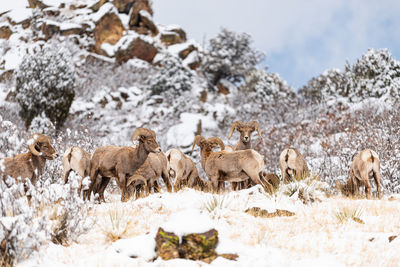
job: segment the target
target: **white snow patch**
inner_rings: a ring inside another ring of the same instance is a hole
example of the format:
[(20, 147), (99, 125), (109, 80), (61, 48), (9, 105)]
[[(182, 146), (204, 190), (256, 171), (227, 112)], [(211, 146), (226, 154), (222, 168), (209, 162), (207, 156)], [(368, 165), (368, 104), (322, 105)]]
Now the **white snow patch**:
[(214, 224), (209, 215), (202, 212), (196, 209), (187, 209), (180, 212), (173, 214), (167, 222), (161, 226), (164, 230), (168, 232), (172, 232), (178, 236), (180, 240), (183, 236), (194, 233), (203, 233), (208, 231), (214, 228)]
[(209, 130), (216, 129), (218, 126), (214, 119), (210, 117), (199, 114), (187, 113), (182, 113), (180, 117), (181, 123), (170, 128), (167, 133), (167, 145), (174, 147), (189, 147), (192, 143), (194, 139), (194, 135), (197, 129), (197, 125), (201, 119), (201, 121), (203, 130)]
[(148, 261), (149, 261), (157, 257), (155, 250), (156, 243), (155, 240), (155, 233), (150, 234), (142, 235), (127, 239), (121, 239), (113, 243), (112, 245), (117, 252), (125, 255), (132, 258), (141, 257)]
[(32, 9), (30, 8), (17, 8), (12, 10), (7, 14), (7, 15), (10, 20), (18, 24), (28, 19), (32, 16)]

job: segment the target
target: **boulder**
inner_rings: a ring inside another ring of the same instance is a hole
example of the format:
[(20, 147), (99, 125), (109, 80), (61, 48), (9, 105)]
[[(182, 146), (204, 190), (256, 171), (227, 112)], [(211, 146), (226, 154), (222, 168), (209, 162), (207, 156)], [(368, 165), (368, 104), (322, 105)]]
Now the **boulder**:
[(129, 12), (135, 1), (136, 0), (113, 0), (113, 3), (116, 8), (117, 8), (119, 13), (122, 13), (129, 14)]
[(160, 227), (157, 232), (156, 237), (156, 252), (163, 260), (167, 260), (177, 258), (179, 258), (179, 240), (178, 236), (173, 233), (164, 231), (161, 227)]
[(50, 6), (45, 5), (42, 1), (38, 0), (28, 0), (29, 6), (30, 8), (34, 8), (39, 7), (37, 8), (43, 9), (48, 7)]
[(198, 47), (196, 47), (192, 44), (191, 44), (185, 48), (178, 53), (178, 54), (181, 59), (185, 59), (191, 52), (199, 50), (196, 48)]
[(58, 34), (60, 31), (60, 27), (58, 23), (56, 22), (50, 21), (46, 21), (42, 23), (41, 28), (42, 33), (45, 35), (45, 40), (46, 40), (50, 39), (53, 35)]
[(252, 207), (254, 208), (247, 209), (245, 212), (255, 217), (269, 218), (276, 217), (283, 217), (294, 216), (295, 214), (295, 213), (290, 211), (277, 209), (275, 212), (270, 213), (266, 210), (261, 209), (258, 207)]
[(182, 243), (180, 246), (180, 254), (183, 258), (193, 260), (201, 260), (210, 263), (219, 255), (215, 251), (218, 241), (218, 233), (214, 228), (204, 233), (197, 233), (187, 235), (182, 237)]
[(102, 6), (107, 2), (109, 1), (107, 0), (100, 0), (96, 2), (96, 3), (89, 7), (89, 8), (95, 12), (97, 12), (100, 8)]
[(186, 34), (184, 30), (181, 28), (176, 27), (169, 30), (176, 33), (180, 36), (180, 37), (183, 42), (186, 42), (187, 40)]
[(133, 4), (131, 9), (131, 13), (129, 21), (129, 25), (130, 29), (134, 29), (134, 27), (140, 27), (139, 22), (140, 24), (140, 11), (143, 10), (147, 11), (152, 17), (153, 13), (153, 12), (150, 4), (148, 0), (135, 0)]
[(172, 31), (168, 31), (166, 32), (162, 32), (160, 36), (160, 39), (163, 44), (167, 46), (170, 46), (176, 44), (185, 42), (181, 39), (181, 38), (178, 33)]
[(158, 34), (158, 30), (157, 27), (152, 19), (152, 17), (146, 10), (142, 10), (139, 12), (141, 23), (140, 21), (139, 26), (149, 29), (153, 36)]
[(104, 43), (108, 43), (113, 45), (117, 43), (121, 38), (124, 30), (125, 30), (120, 19), (117, 14), (113, 13), (107, 13), (97, 21), (96, 26), (94, 30), (95, 50), (97, 53), (102, 54), (101, 45)]
[(151, 44), (138, 37), (126, 41), (128, 42), (122, 46), (116, 51), (115, 56), (117, 62), (121, 64), (122, 63), (126, 62), (130, 59), (134, 58), (138, 58), (147, 62), (152, 63), (152, 62), (154, 58), (157, 53), (157, 49)]
[(79, 35), (83, 33), (84, 31), (82, 27), (83, 26), (72, 24), (71, 25), (67, 25), (65, 26), (61, 25), (60, 30), (60, 34), (64, 36), (73, 35)]
[(6, 39), (8, 40), (12, 33), (12, 32), (9, 26), (7, 25), (2, 25), (4, 26), (0, 26), (0, 39)]

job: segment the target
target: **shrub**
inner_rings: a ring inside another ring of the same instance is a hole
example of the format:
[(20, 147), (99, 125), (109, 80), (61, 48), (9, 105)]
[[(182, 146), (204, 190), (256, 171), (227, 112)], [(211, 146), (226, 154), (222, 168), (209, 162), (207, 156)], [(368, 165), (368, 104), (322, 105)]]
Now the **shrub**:
[(49, 118), (54, 125), (58, 128), (63, 124), (67, 117), (74, 97), (75, 78), (74, 67), (70, 59), (71, 55), (64, 47), (60, 47), (56, 45), (46, 45), (35, 52), (26, 54), (23, 59), (16, 74), (16, 99), (21, 108), (20, 115), (23, 119), (27, 128), (29, 127), (33, 119), (43, 113)]

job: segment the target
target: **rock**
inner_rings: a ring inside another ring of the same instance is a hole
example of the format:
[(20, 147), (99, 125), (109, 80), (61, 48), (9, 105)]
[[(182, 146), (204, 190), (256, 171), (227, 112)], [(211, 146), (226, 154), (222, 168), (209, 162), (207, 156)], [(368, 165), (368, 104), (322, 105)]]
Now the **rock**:
[(48, 21), (44, 21), (46, 22), (42, 23), (41, 28), (42, 33), (45, 35), (45, 40), (46, 40), (50, 39), (53, 35), (58, 34), (60, 31), (60, 27), (58, 23), (56, 22)]
[(124, 29), (122, 23), (117, 14), (113, 13), (107, 13), (101, 18), (97, 21), (96, 26), (94, 30), (95, 50), (97, 54), (103, 54), (100, 46), (104, 43), (108, 43), (113, 45), (117, 43), (121, 39)]
[(180, 37), (183, 42), (186, 42), (187, 40), (186, 34), (184, 30), (181, 28), (175, 27), (177, 28), (173, 28), (169, 30), (176, 33), (177, 33)]
[(67, 28), (61, 28), (60, 31), (61, 35), (65, 36), (72, 35), (79, 35), (83, 33), (84, 32), (83, 28), (79, 25), (75, 25), (77, 26), (65, 27)]
[(96, 3), (89, 7), (89, 8), (95, 12), (97, 12), (100, 8), (102, 6), (107, 2), (109, 1), (107, 0), (100, 0), (96, 2)]
[(223, 95), (228, 95), (229, 93), (229, 89), (221, 83), (220, 82), (217, 84), (218, 92), (218, 93), (225, 94)]
[(148, 0), (135, 0), (132, 6), (130, 19), (129, 20), (129, 25), (130, 29), (134, 29), (134, 27), (140, 27), (139, 22), (140, 24), (140, 11), (143, 10), (147, 11), (152, 17), (153, 13), (153, 12), (150, 4)]
[(119, 13), (122, 13), (129, 14), (129, 12), (135, 1), (136, 0), (114, 0), (113, 3), (116, 8), (117, 8)]
[(391, 242), (398, 237), (396, 236), (389, 236), (388, 238), (389, 242)]
[(149, 29), (153, 36), (158, 34), (158, 30), (157, 27), (153, 21), (151, 16), (147, 11), (143, 10), (142, 9), (139, 13), (141, 22), (140, 21), (139, 25), (143, 25), (142, 27)]
[(178, 236), (173, 233), (167, 232), (165, 231), (160, 227), (157, 232), (156, 237), (156, 252), (163, 260), (167, 260), (177, 258), (179, 258), (179, 240)]
[(191, 52), (196, 51), (199, 49), (192, 44), (188, 45), (185, 49), (181, 50), (178, 54), (181, 59), (185, 59)]
[(52, 7), (47, 8), (43, 9), (43, 13), (47, 16), (53, 16), (55, 17), (60, 15), (60, 10), (58, 8)]
[(234, 254), (221, 254), (217, 255), (220, 256), (229, 260), (231, 260), (236, 261), (239, 256), (240, 255)]
[(43, 9), (48, 7), (50, 7), (46, 5), (39, 0), (28, 0), (29, 4), (30, 9), (31, 8), (34, 8), (39, 7), (37, 8)]
[(6, 39), (8, 40), (12, 33), (12, 32), (9, 26), (7, 25), (2, 25), (4, 26), (0, 26), (0, 39)]
[(294, 213), (286, 210), (282, 210), (278, 209), (274, 212), (270, 213), (266, 210), (263, 210), (258, 207), (252, 207), (254, 208), (247, 209), (245, 212), (255, 217), (269, 218), (276, 217), (293, 216), (296, 214)]
[(124, 48), (120, 48), (116, 51), (115, 56), (116, 59), (118, 63), (122, 63), (126, 62), (130, 59), (134, 58), (138, 58), (148, 62), (151, 63), (157, 53), (157, 49), (151, 44), (145, 41), (138, 37), (132, 40), (128, 40), (128, 44), (123, 46), (125, 47)]
[(196, 260), (201, 260), (210, 263), (219, 255), (215, 251), (218, 241), (218, 233), (214, 228), (204, 233), (190, 234), (182, 237), (182, 243), (179, 250), (180, 254), (183, 258), (187, 259)]
[(176, 44), (185, 42), (181, 39), (181, 38), (178, 33), (170, 31), (166, 32), (162, 32), (160, 36), (160, 39), (163, 44), (167, 46), (173, 45)]

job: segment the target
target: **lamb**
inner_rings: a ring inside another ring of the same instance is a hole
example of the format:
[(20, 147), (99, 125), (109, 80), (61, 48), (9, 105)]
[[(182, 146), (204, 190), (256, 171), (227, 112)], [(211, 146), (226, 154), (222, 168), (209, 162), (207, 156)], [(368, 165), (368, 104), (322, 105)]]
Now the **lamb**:
[(288, 183), (294, 179), (298, 180), (302, 178), (308, 177), (310, 174), (307, 164), (304, 158), (298, 150), (294, 148), (287, 148), (282, 151), (279, 161), (281, 172), (284, 183)]
[[(135, 173), (146, 160), (150, 152), (156, 153), (160, 153), (161, 149), (156, 140), (156, 136), (154, 131), (144, 128), (137, 128), (133, 134), (132, 139), (134, 141), (140, 141), (137, 147), (104, 146), (97, 148), (93, 154), (91, 161), (91, 167), (90, 176), (91, 182), (87, 195), (89, 199), (94, 186), (99, 186), (100, 201), (104, 201), (104, 191), (111, 177), (115, 177), (119, 186), (121, 189), (121, 201), (127, 201), (129, 197), (126, 187), (126, 180)], [(171, 191), (171, 185), (167, 183), (168, 190)]]
[(63, 169), (63, 176), (65, 185), (68, 181), (68, 178), (71, 171), (75, 171), (82, 178), (79, 185), (79, 195), (82, 188), (82, 182), (84, 178), (90, 175), (90, 163), (92, 155), (80, 147), (72, 146), (65, 151), (62, 161)]
[[(219, 188), (218, 183), (226, 180), (232, 182), (240, 182), (248, 179), (249, 178), (256, 184), (260, 184), (269, 191), (272, 192), (272, 187), (263, 177), (263, 171), (265, 164), (261, 155), (257, 152), (250, 149), (231, 152), (222, 151), (214, 152), (212, 151), (213, 143), (201, 136), (197, 135), (194, 140), (192, 151), (196, 145), (200, 147), (201, 151), (202, 165), (211, 182), (213, 189), (217, 191)], [(214, 137), (219, 140), (222, 146), (223, 146), (221, 139)]]
[(157, 180), (160, 176), (163, 178), (164, 182), (167, 186), (171, 184), (170, 183), (168, 172), (168, 163), (165, 154), (161, 152), (157, 154), (153, 153), (149, 154), (146, 160), (134, 174), (128, 178), (127, 183), (127, 187), (131, 196), (135, 189), (137, 189), (139, 184), (143, 184), (146, 195), (148, 195), (153, 187), (156, 192), (160, 191), (159, 190)]
[(30, 137), (27, 143), (28, 144), (29, 152), (17, 155), (11, 158), (4, 158), (3, 161), (4, 168), (0, 168), (0, 171), (3, 171), (3, 177), (10, 176), (16, 179), (21, 177), (24, 181), (27, 177), (31, 182), (34, 186), (35, 185), (43, 170), (45, 166), (47, 160), (54, 160), (58, 155), (56, 151), (51, 144), (51, 138), (42, 134), (38, 133), (33, 133)]
[(377, 194), (380, 199), (382, 196), (381, 187), (380, 166), (380, 162), (379, 157), (376, 152), (370, 149), (365, 149), (358, 153), (354, 158), (352, 163), (350, 167), (350, 173), (349, 178), (346, 184), (342, 184), (338, 181), (336, 181), (336, 186), (343, 194), (347, 196), (351, 195), (356, 196), (358, 195), (360, 186), (365, 186), (365, 192), (367, 199), (371, 198), (371, 184), (370, 180), (374, 178), (377, 188)]
[[(240, 132), (240, 138), (235, 147), (227, 146), (225, 148), (226, 151), (236, 151), (240, 150), (251, 149), (251, 135), (253, 131), (257, 131), (258, 135), (262, 138), (260, 128), (258, 122), (254, 121), (250, 121), (249, 123), (245, 124), (243, 122), (239, 121), (235, 121), (232, 125), (229, 132), (228, 137), (229, 140), (235, 130), (239, 132)], [(248, 188), (251, 184), (250, 180), (249, 180), (239, 183), (233, 182), (231, 187), (235, 190), (237, 190), (241, 188)]]
[(205, 186), (204, 182), (200, 177), (196, 166), (194, 162), (181, 151), (178, 149), (171, 149), (166, 152), (167, 159), (169, 164), (169, 174), (171, 178), (175, 178), (174, 187), (174, 191), (181, 189), (183, 185), (188, 185), (186, 186), (193, 187), (198, 186), (203, 189)]

